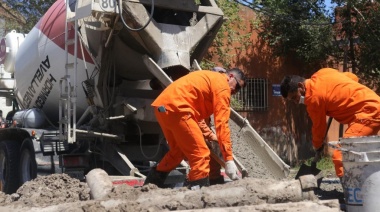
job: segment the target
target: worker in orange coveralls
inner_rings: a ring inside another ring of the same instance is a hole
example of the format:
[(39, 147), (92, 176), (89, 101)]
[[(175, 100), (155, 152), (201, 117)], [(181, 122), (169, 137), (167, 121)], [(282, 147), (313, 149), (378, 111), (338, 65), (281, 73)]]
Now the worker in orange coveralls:
[[(281, 83), (281, 93), (283, 97), (290, 101), (301, 104), (305, 104), (308, 114), (311, 119), (313, 124), (312, 129), (312, 133), (313, 137), (312, 142), (317, 158), (323, 152), (324, 142), (324, 136), (327, 129), (326, 116), (332, 117), (342, 124), (349, 124), (343, 136), (344, 137), (365, 136), (376, 135), (380, 129), (380, 97), (371, 89), (359, 83), (357, 76), (351, 73), (341, 72), (335, 69), (328, 68), (324, 68), (313, 74), (309, 80), (296, 75), (286, 76)], [(341, 151), (336, 149), (332, 156), (335, 167), (336, 174), (339, 178), (343, 178), (343, 173), (342, 155)]]
[(188, 189), (197, 186), (201, 187), (209, 185), (209, 171), (210, 151), (205, 141), (198, 122), (214, 114), (214, 121), (219, 145), (224, 159), (226, 163), (225, 172), (232, 180), (238, 180), (237, 168), (233, 160), (232, 146), (230, 136), (230, 131), (228, 123), (230, 115), (230, 100), (231, 94), (235, 94), (239, 89), (245, 85), (245, 78), (244, 73), (239, 69), (235, 68), (230, 70), (225, 74), (203, 70), (192, 72), (178, 79), (168, 86), (155, 100), (152, 104), (157, 120), (161, 127), (169, 146), (169, 150), (156, 167), (153, 167), (145, 180), (144, 185), (150, 183), (155, 184), (159, 187), (164, 187), (164, 182), (170, 171), (176, 168), (184, 158), (187, 158), (191, 169), (187, 177)]
[[(213, 144), (217, 143), (217, 137), (216, 135), (211, 128), (211, 117), (208, 117), (208, 118), (201, 120), (198, 124), (206, 141), (209, 148), (214, 148), (212, 149), (220, 150)], [(212, 157), (210, 157), (210, 166), (209, 179), (210, 185), (221, 184), (225, 183), (224, 178), (225, 177), (221, 175), (221, 165)], [(227, 72), (224, 68), (220, 67), (215, 67), (210, 70), (221, 73), (227, 73)], [(220, 153), (220, 151), (217, 152)]]

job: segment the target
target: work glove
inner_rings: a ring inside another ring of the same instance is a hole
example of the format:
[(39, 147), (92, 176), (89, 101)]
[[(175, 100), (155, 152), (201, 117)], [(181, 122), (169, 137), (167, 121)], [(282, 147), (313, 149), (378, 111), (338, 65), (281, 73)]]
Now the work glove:
[(317, 162), (323, 157), (324, 153), (324, 145), (321, 146), (321, 147), (315, 150), (315, 155), (313, 161), (314, 162), (316, 163)]
[(225, 171), (228, 177), (232, 180), (238, 180), (239, 178), (237, 174), (238, 170), (233, 160), (230, 160), (225, 163)]

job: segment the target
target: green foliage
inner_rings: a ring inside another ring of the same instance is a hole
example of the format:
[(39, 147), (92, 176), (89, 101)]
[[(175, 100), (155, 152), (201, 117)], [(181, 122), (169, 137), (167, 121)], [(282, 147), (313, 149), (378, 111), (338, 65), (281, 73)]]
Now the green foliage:
[[(335, 176), (335, 167), (330, 156), (324, 156), (317, 164), (317, 168), (321, 170), (325, 175), (331, 174), (331, 175)], [(293, 167), (294, 172), (288, 176), (290, 178), (294, 178), (295, 176), (298, 172), (302, 164), (307, 164), (305, 165), (311, 166), (311, 162), (312, 162), (314, 158), (312, 157), (305, 161), (300, 161), (300, 164), (296, 165), (298, 166)]]
[(237, 55), (246, 50), (249, 45), (251, 45), (249, 41), (251, 34), (250, 32), (245, 33), (241, 34), (242, 31), (246, 30), (247, 25), (241, 24), (245, 22), (239, 14), (241, 7), (239, 4), (233, 1), (225, 0), (217, 0), (217, 4), (221, 9), (223, 11), (225, 20), (216, 37), (212, 45), (213, 50), (208, 52), (208, 54), (202, 62), (202, 67), (206, 68), (210, 68), (215, 66), (215, 62), (211, 59), (216, 56), (217, 62), (222, 64), (223, 67), (228, 68), (233, 68), (230, 65), (234, 58), (235, 59)]
[(15, 21), (11, 21), (6, 27), (13, 27), (17, 29), (18, 28), (20, 33), (28, 33), (34, 26), (43, 15), (50, 7), (56, 0), (31, 0), (33, 1), (27, 0), (3, 0), (3, 2), (7, 4), (12, 10), (16, 11), (20, 14), (25, 18), (26, 22), (21, 24), (21, 23)]
[(360, 72), (361, 78), (370, 81), (377, 81), (380, 76), (380, 60), (379, 62), (380, 54), (380, 13), (379, 4), (377, 3), (369, 4), (357, 3), (352, 5), (353, 9), (356, 13), (354, 13), (355, 22), (352, 22), (352, 29), (354, 33), (354, 37), (360, 38), (354, 40), (359, 41), (354, 45), (358, 47), (354, 49), (357, 62), (358, 66), (356, 72)]
[[(320, 161), (317, 164), (317, 168), (321, 170), (328, 170), (335, 169), (331, 157), (327, 156), (323, 157), (322, 157)], [(314, 158), (312, 157), (313, 158), (308, 159), (305, 163), (310, 166), (312, 161), (313, 161)]]
[(236, 98), (234, 98), (236, 97), (232, 95), (231, 98), (230, 102), (230, 106), (235, 110), (239, 110), (243, 109), (243, 105), (244, 106), (242, 101)]
[(333, 52), (333, 33), (329, 18), (326, 14), (323, 1), (316, 0), (311, 1), (266, 0), (262, 2), (262, 8), (266, 8), (260, 10), (259, 17), (262, 23), (262, 27), (259, 35), (272, 49), (275, 56), (287, 56), (291, 55), (306, 63), (317, 64), (324, 62)]
[[(216, 63), (207, 58), (204, 58), (201, 62), (200, 67), (201, 65), (202, 69), (209, 70), (216, 66), (217, 66)], [(210, 53), (211, 52), (207, 53), (210, 54)]]
[(4, 36), (4, 35), (12, 30), (16, 30), (16, 32), (21, 32), (23, 27), (23, 24), (11, 18), (0, 17), (3, 19), (4, 19), (4, 24), (3, 29), (4, 27), (4, 32), (5, 34), (0, 36)]

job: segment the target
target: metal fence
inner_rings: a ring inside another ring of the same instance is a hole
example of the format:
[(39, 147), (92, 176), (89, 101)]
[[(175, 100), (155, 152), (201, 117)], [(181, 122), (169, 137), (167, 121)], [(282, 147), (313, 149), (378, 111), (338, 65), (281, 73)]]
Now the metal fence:
[(260, 78), (250, 78), (246, 80), (246, 86), (242, 89), (236, 94), (232, 96), (232, 106), (235, 110), (240, 111), (266, 111), (268, 108), (268, 79)]

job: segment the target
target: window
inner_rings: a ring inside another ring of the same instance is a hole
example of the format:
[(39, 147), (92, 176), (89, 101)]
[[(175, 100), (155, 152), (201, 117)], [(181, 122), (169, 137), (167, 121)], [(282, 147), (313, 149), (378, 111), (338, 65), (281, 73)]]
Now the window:
[(235, 110), (240, 111), (266, 111), (268, 108), (268, 80), (261, 78), (250, 78), (246, 80), (246, 86), (242, 89), (237, 94), (233, 95), (231, 101), (231, 105)]

